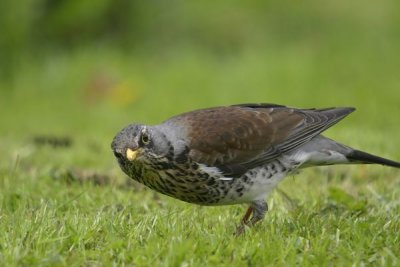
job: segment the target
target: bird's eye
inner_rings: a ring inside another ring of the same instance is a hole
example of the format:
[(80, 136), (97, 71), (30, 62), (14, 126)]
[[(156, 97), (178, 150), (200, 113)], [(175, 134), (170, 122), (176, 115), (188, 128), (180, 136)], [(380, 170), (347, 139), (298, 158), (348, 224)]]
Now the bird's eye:
[(141, 136), (141, 139), (142, 143), (146, 145), (147, 144), (150, 142), (149, 136), (147, 135), (148, 134), (143, 132)]

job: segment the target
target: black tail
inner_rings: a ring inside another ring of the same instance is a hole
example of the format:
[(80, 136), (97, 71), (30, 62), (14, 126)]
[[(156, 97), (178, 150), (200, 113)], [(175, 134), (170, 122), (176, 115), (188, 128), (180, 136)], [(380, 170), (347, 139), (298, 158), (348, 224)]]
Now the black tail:
[(353, 150), (353, 151), (349, 153), (346, 157), (351, 161), (356, 162), (367, 164), (379, 164), (393, 167), (400, 168), (400, 162), (398, 162), (387, 159), (377, 156), (364, 152), (357, 150)]

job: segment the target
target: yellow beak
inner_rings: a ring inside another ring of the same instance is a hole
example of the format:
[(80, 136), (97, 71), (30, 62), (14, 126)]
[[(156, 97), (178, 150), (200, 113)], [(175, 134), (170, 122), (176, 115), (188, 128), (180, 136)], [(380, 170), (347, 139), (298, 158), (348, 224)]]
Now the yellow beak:
[(129, 147), (126, 151), (126, 158), (130, 161), (134, 161), (136, 159), (138, 152), (137, 150), (131, 150)]

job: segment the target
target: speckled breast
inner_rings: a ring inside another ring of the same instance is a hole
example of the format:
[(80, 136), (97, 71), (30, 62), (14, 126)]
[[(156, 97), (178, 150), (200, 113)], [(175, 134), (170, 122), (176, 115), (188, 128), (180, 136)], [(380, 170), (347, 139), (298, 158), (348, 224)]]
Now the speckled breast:
[(234, 178), (225, 177), (214, 173), (206, 172), (202, 166), (193, 162), (189, 162), (177, 164), (172, 164), (167, 161), (158, 161), (154, 164), (150, 162), (144, 163), (137, 162), (129, 164), (129, 167), (124, 166), (123, 169), (130, 177), (152, 189), (161, 193), (183, 201), (203, 205), (224, 205), (250, 202), (261, 197), (265, 197), (265, 193), (271, 191), (283, 178), (292, 169), (288, 168), (278, 161), (262, 166), (250, 170), (240, 177)]
[(183, 201), (203, 205), (217, 205), (228, 193), (234, 181), (232, 180), (221, 180), (221, 175), (215, 175), (202, 171), (198, 164), (191, 162), (176, 164), (172, 164), (167, 162), (157, 161), (156, 164), (150, 163), (134, 162), (127, 164), (121, 164), (121, 167), (128, 176), (150, 188), (161, 193)]

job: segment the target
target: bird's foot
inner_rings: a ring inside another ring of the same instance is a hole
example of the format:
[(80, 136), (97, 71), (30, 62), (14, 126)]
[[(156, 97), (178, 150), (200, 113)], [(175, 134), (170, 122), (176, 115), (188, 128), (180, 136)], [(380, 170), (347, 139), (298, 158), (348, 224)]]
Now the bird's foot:
[[(266, 202), (263, 200), (259, 200), (251, 203), (250, 207), (247, 210), (245, 214), (242, 219), (240, 224), (236, 229), (235, 235), (237, 236), (241, 235), (245, 232), (246, 228), (246, 227), (250, 227), (254, 226), (257, 222), (261, 221), (265, 216), (266, 211), (268, 210), (268, 206)], [(251, 214), (253, 214), (251, 218), (252, 219), (249, 219)]]

